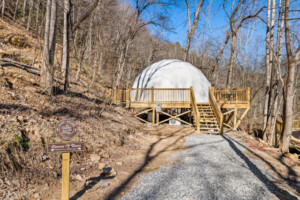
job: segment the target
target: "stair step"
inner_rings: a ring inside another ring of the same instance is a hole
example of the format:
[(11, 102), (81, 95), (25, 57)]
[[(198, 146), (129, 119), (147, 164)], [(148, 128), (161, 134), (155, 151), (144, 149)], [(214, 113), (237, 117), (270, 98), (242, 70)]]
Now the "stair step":
[[(210, 104), (198, 104), (197, 106), (200, 116), (200, 130), (201, 132), (214, 133), (218, 133), (220, 132), (220, 128), (217, 120), (213, 110)], [(196, 121), (194, 118), (193, 121), (194, 125), (196, 125)]]
[(200, 131), (209, 131), (213, 130), (214, 131), (219, 132), (219, 129), (215, 129), (211, 128), (205, 129), (201, 128), (203, 129), (200, 128)]

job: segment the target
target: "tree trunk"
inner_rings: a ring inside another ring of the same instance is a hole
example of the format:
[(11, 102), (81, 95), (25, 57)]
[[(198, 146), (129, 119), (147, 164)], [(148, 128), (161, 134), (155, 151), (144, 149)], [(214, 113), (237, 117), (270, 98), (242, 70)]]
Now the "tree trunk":
[(101, 49), (100, 54), (100, 59), (97, 72), (99, 76), (101, 73), (103, 62), (103, 52)]
[(270, 93), (270, 88), (271, 76), (270, 57), (270, 24), (271, 6), (271, 0), (268, 0), (268, 9), (267, 22), (266, 41), (266, 52), (265, 63), (266, 71), (265, 69), (266, 77), (266, 86), (265, 97), (264, 112), (263, 131), (263, 138), (266, 142), (267, 138), (267, 134), (266, 132), (268, 119), (269, 117), (269, 105), (270, 97), (269, 99)]
[(213, 81), (215, 84), (215, 73), (213, 72), (217, 71), (215, 70), (219, 68), (219, 62), (223, 54), (224, 50), (227, 45), (228, 42), (230, 38), (230, 34), (229, 32), (226, 36), (226, 38), (224, 43), (222, 47), (221, 47), (215, 60), (215, 63), (213, 65), (209, 75), (208, 74), (208, 78), (209, 80), (211, 76)]
[(293, 54), (291, 47), (289, 31), (289, 0), (285, 0), (286, 4), (285, 5), (285, 39), (286, 43), (287, 65), (287, 71), (286, 92), (286, 96), (284, 116), (283, 120), (284, 126), (283, 137), (281, 150), (284, 154), (285, 153), (289, 151), (289, 148), (292, 130), (293, 120), (293, 110), (294, 88), (294, 81), (296, 69), (296, 59), (298, 58), (300, 51), (300, 47), (297, 49), (295, 57)]
[(54, 59), (56, 43), (56, 39), (57, 21), (57, 0), (52, 0), (51, 7), (51, 13), (50, 32), (49, 45), (50, 50), (50, 54), (49, 61), (51, 65), (54, 65)]
[(68, 87), (69, 65), (69, 46), (70, 28), (70, 23), (71, 17), (70, 19), (71, 8), (71, 4), (70, 0), (64, 0), (64, 20), (63, 39), (63, 49), (62, 68), (62, 72), (64, 79), (64, 92), (66, 92)]
[(129, 40), (128, 40), (125, 47), (121, 52), (121, 54), (118, 60), (118, 64), (117, 75), (116, 82), (115, 86), (118, 87), (120, 86), (121, 80), (123, 73), (126, 60), (126, 58), (129, 46), (130, 46), (131, 41)]
[(2, 19), (4, 17), (5, 5), (5, 0), (2, 0), (2, 9), (1, 13), (2, 15)]
[(189, 22), (189, 29), (187, 38), (187, 42), (186, 47), (184, 53), (184, 61), (187, 61), (188, 55), (190, 49), (191, 41), (193, 37), (195, 31), (198, 24), (200, 14), (204, 1), (205, 0), (201, 0), (198, 6), (198, 8), (195, 14), (195, 17), (193, 23), (192, 28), (190, 28), (190, 18), (189, 5), (188, 0), (186, 0), (187, 7), (188, 11), (187, 10)]
[[(269, 123), (271, 139), (270, 140), (270, 144), (273, 145), (277, 143), (273, 141), (278, 141), (277, 136), (275, 132), (276, 121), (278, 114), (280, 106), (279, 98), (279, 94), (283, 93), (279, 92), (280, 88), (279, 81), (281, 74), (280, 76), (281, 60), (282, 40), (283, 33), (284, 17), (284, 11), (285, 7), (284, 2), (282, 8), (281, 7), (281, 0), (279, 2), (279, 12), (278, 21), (277, 34), (277, 38), (276, 57), (275, 55), (276, 61), (276, 73), (274, 81), (274, 93), (273, 91), (274, 97), (274, 103), (271, 116), (270, 123)], [(283, 81), (280, 87), (284, 87)]]
[(53, 67), (49, 65), (49, 56), (50, 58), (49, 45), (50, 20), (51, 6), (51, 0), (47, 0), (46, 15), (45, 30), (44, 43), (43, 62), (41, 70), (41, 76), (40, 84), (42, 88), (46, 93), (50, 95), (52, 94), (53, 76)]
[(39, 32), (39, 19), (40, 5), (40, 0), (38, 0), (37, 4), (36, 13), (35, 27), (38, 32)]
[(80, 55), (79, 62), (77, 68), (76, 79), (77, 83), (80, 79), (80, 75), (82, 66), (83, 58), (84, 60), (85, 51), (85, 47), (80, 51)]
[(94, 83), (96, 75), (98, 62), (99, 60), (99, 56), (97, 53), (95, 59), (94, 57), (93, 72), (92, 79), (90, 84), (89, 85), (88, 90), (89, 92)]
[(88, 45), (88, 55), (87, 53), (88, 57), (88, 63), (91, 64), (92, 62), (92, 53), (93, 55), (92, 50), (92, 44), (93, 38), (92, 38), (93, 22), (93, 16), (91, 15), (89, 22), (89, 28), (88, 32), (89, 38), (88, 42), (89, 40)]
[(27, 26), (27, 31), (29, 31), (31, 23), (31, 18), (33, 6), (33, 0), (30, 0), (30, 4), (28, 17)]
[(18, 8), (18, 4), (19, 0), (16, 0), (15, 9), (13, 19), (14, 22), (15, 20)]
[(27, 4), (27, 0), (24, 0), (23, 7), (23, 19), (22, 19), (25, 24), (26, 9)]
[(130, 64), (129, 67), (127, 74), (127, 77), (126, 88), (129, 88), (130, 79), (131, 75), (131, 72), (132, 68), (131, 70), (132, 66)]
[(233, 32), (231, 38), (231, 47), (230, 62), (228, 70), (226, 85), (226, 88), (230, 88), (232, 85), (232, 75), (233, 67), (235, 63), (235, 58), (236, 42), (236, 32)]
[[(269, 61), (270, 73), (271, 74), (270, 79), (270, 84), (268, 105), (267, 118), (266, 124), (267, 122), (267, 125), (270, 120), (271, 116), (272, 95), (272, 89), (271, 82), (273, 78), (274, 74), (275, 74), (275, 78), (277, 74), (271, 72), (273, 72), (274, 65), (273, 53), (274, 55), (274, 36), (275, 18), (275, 11), (276, 9), (275, 4), (275, 0), (272, 0), (271, 17), (270, 34), (270, 49), (269, 53), (270, 53), (269, 57)], [(271, 127), (269, 126), (268, 130), (270, 130)]]

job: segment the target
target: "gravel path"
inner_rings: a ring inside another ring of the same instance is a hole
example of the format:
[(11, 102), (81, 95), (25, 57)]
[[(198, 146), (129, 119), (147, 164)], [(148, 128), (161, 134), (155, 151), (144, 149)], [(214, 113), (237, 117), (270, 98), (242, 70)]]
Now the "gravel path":
[(295, 197), (291, 196), (287, 193), (282, 191), (269, 181), (262, 168), (257, 167), (257, 163), (249, 158), (244, 154), (246, 150), (240, 145), (228, 137), (215, 135), (204, 135), (198, 136), (192, 135), (186, 137), (186, 141), (184, 145), (189, 149), (174, 155), (171, 159), (178, 161), (176, 165), (161, 168), (155, 171), (149, 173), (140, 179), (136, 186), (126, 195), (121, 198), (123, 200), (186, 200), (211, 199), (295, 199)]

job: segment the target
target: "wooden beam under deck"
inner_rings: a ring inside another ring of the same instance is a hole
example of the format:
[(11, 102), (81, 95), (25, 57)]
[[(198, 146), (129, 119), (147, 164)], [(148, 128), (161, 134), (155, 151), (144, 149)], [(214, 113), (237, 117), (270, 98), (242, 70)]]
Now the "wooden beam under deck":
[[(220, 132), (222, 134), (223, 124), (232, 128), (236, 129), (246, 115), (250, 108), (250, 88), (238, 89), (216, 89), (213, 87), (209, 87), (209, 103), (197, 103), (194, 96), (193, 87), (189, 88), (167, 88), (163, 89), (153, 88), (127, 89), (115, 88), (113, 96), (113, 103), (126, 107), (132, 110), (140, 109), (135, 115), (135, 117), (142, 121), (153, 125), (156, 124), (160, 124), (171, 119), (175, 119), (181, 121), (180, 116), (184, 114), (189, 114), (190, 121), (186, 123), (189, 124), (194, 121), (193, 125), (199, 130), (200, 122), (200, 116), (197, 110), (204, 106), (212, 106), (214, 114), (215, 114), (220, 128)], [(159, 121), (159, 115), (156, 111), (156, 103), (160, 101), (162, 109), (177, 109), (181, 108), (190, 110), (175, 116), (161, 112), (170, 117), (168, 120)], [(152, 122), (149, 122), (139, 117), (140, 114), (152, 112)], [(237, 117), (237, 112), (241, 109), (245, 109), (239, 120)], [(231, 126), (227, 123), (233, 118), (233, 126)], [(230, 111), (223, 111), (230, 108)], [(227, 116), (227, 120), (225, 120), (225, 115)]]

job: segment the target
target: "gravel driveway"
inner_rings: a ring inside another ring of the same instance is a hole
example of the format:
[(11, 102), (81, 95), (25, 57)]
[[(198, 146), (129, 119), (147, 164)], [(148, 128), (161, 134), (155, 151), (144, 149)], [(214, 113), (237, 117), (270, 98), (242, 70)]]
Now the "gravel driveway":
[(186, 137), (186, 141), (184, 145), (189, 149), (174, 155), (171, 159), (178, 161), (175, 165), (164, 167), (149, 173), (140, 179), (134, 188), (126, 195), (121, 198), (123, 200), (186, 200), (211, 199), (279, 199), (297, 199), (297, 198), (280, 189), (269, 180), (262, 166), (257, 163), (244, 154), (246, 150), (244, 147), (229, 137), (216, 135), (192, 135)]

